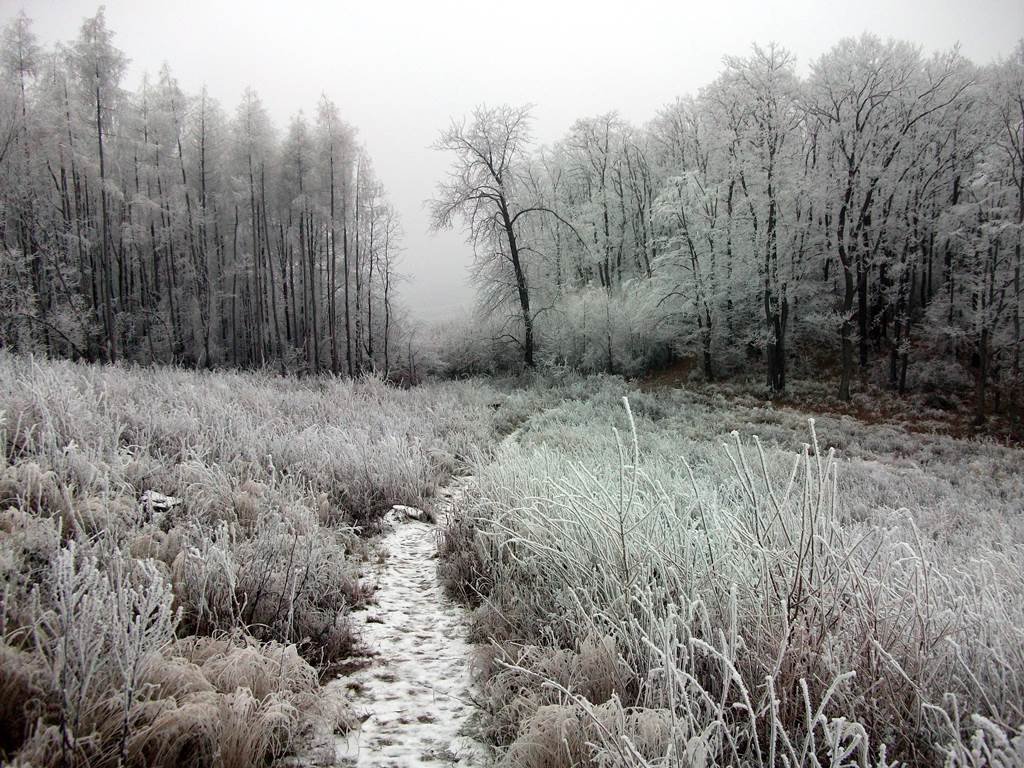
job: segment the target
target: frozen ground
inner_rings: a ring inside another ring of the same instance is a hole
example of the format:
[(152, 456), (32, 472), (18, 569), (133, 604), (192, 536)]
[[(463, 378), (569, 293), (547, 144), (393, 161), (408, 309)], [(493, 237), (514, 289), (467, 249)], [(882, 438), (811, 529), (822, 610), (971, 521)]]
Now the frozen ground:
[[(468, 734), (475, 708), (471, 700), (470, 660), (472, 647), (466, 642), (468, 619), (463, 608), (444, 595), (436, 574), (436, 525), (410, 517), (418, 511), (399, 507), (389, 515), (393, 529), (378, 542), (382, 560), (367, 577), (377, 585), (373, 603), (367, 610), (352, 614), (365, 645), (374, 653), (365, 667), (330, 684), (347, 689), (347, 697), (358, 711), (366, 715), (360, 728), (336, 739), (337, 763), (349, 766), (432, 766), (444, 765), (481, 766), (488, 764), (486, 749)], [(442, 494), (447, 497), (440, 514), (446, 516), (453, 500), (461, 494), (467, 481), (464, 477)]]

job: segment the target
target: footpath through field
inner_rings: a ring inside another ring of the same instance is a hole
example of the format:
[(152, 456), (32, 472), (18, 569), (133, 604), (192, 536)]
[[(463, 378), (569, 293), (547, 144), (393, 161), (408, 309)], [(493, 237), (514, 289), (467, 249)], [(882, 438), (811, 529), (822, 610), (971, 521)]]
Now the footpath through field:
[[(377, 655), (370, 657), (368, 666), (329, 684), (347, 688), (346, 698), (366, 717), (360, 728), (336, 739), (337, 763), (349, 766), (421, 766), (458, 765), (476, 768), (488, 764), (486, 748), (466, 734), (469, 720), (476, 710), (471, 700), (470, 660), (472, 647), (467, 643), (468, 617), (463, 607), (444, 595), (436, 573), (438, 526), (408, 516), (416, 510), (397, 509), (388, 514), (393, 529), (379, 541), (384, 561), (373, 567), (371, 578), (377, 584), (372, 605), (352, 615), (364, 643)], [(471, 478), (457, 478), (442, 494), (438, 519), (444, 520)]]

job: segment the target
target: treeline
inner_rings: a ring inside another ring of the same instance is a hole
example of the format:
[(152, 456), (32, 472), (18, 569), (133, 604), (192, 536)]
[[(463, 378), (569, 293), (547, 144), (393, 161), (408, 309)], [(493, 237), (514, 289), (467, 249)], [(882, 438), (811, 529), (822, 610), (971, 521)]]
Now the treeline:
[(511, 353), (593, 369), (634, 372), (676, 357), (692, 357), (707, 380), (759, 366), (769, 389), (782, 391), (793, 366), (799, 375), (835, 375), (845, 399), (858, 372), (903, 391), (913, 377), (975, 385), (980, 414), (991, 388), (1015, 397), (1021, 385), (1021, 234), (1024, 217), (1024, 44), (1006, 61), (979, 68), (954, 51), (926, 57), (913, 45), (866, 36), (842, 41), (810, 65), (809, 77), (798, 77), (792, 55), (777, 47), (755, 48), (749, 57), (726, 57), (722, 74), (694, 97), (677, 100), (641, 129), (612, 114), (578, 120), (563, 139), (549, 147), (529, 150), (529, 110), (485, 107), (443, 133), (439, 146), (459, 158), (435, 205), (435, 221), (443, 227), (461, 213), (474, 239), (485, 305), (497, 325), (480, 342), (512, 337)]
[(127, 59), (115, 46), (102, 10), (84, 22), (77, 40), (48, 51), (39, 46), (24, 13), (3, 30), (0, 144), (0, 275), (0, 343), (9, 348), (87, 360), (165, 362), (194, 366), (278, 367), (286, 371), (350, 373), (391, 367), (395, 332), (394, 285), (400, 226), (366, 155), (332, 101), (322, 98), (312, 122), (300, 111), (279, 138), (255, 90), (247, 89), (233, 116), (205, 93), (185, 95), (167, 67), (132, 92), (121, 86)]

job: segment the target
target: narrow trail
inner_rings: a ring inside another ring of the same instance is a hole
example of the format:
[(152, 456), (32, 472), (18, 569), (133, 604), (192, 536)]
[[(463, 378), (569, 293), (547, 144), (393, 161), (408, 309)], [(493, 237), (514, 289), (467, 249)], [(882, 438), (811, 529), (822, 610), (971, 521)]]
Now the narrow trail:
[[(335, 740), (336, 763), (345, 766), (429, 766), (452, 765), (481, 768), (489, 763), (486, 748), (466, 734), (468, 722), (476, 710), (471, 701), (470, 659), (471, 647), (466, 640), (469, 619), (464, 609), (444, 594), (436, 573), (436, 546), (439, 527), (410, 517), (400, 507), (388, 514), (393, 529), (378, 542), (384, 561), (373, 566), (368, 579), (377, 586), (371, 606), (352, 615), (362, 640), (375, 654), (366, 667), (333, 681), (330, 686), (342, 686), (355, 709), (367, 716), (359, 728)], [(438, 517), (443, 522), (471, 479), (459, 478), (443, 491)]]

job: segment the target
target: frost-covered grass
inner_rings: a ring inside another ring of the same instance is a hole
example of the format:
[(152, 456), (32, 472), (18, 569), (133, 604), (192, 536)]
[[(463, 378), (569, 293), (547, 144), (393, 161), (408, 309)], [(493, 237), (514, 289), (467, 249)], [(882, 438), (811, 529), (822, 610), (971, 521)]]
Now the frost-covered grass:
[[(287, 379), (257, 374), (199, 373), (168, 369), (132, 369), (40, 361), (0, 354), (0, 739), (0, 758), (33, 765), (259, 765), (302, 748), (312, 734), (347, 728), (354, 716), (344, 702), (324, 696), (320, 678), (351, 652), (355, 643), (347, 613), (366, 599), (357, 577), (366, 534), (376, 531), (381, 514), (394, 503), (421, 505), (492, 436), (494, 390), (476, 383), (441, 384), (400, 391), (377, 380)], [(149, 490), (181, 501), (166, 511), (141, 502)]]
[[(313, 735), (348, 728), (354, 715), (344, 701), (327, 696), (320, 682), (356, 643), (347, 612), (367, 599), (357, 575), (367, 535), (392, 504), (424, 505), (452, 472), (468, 467), (478, 475), (441, 545), (440, 574), (450, 589), (472, 603), (487, 726), (507, 766), (918, 765), (1018, 765), (1024, 758), (1024, 451), (830, 415), (809, 424), (805, 413), (717, 392), (633, 391), (618, 378), (546, 373), (507, 395), (474, 381), (396, 390), (376, 380), (286, 379), (263, 375), (92, 367), (0, 355), (0, 758), (28, 765), (254, 765), (302, 750)], [(140, 502), (147, 490), (182, 501), (165, 511)]]
[[(915, 433), (894, 425), (865, 425), (848, 417), (809, 419), (792, 410), (745, 406), (712, 394), (631, 391), (620, 381), (605, 378), (588, 398), (572, 398), (530, 419), (477, 469), (477, 481), (442, 545), (442, 575), (451, 589), (476, 605), (475, 632), (488, 646), (481, 660), (482, 696), (492, 736), (508, 766), (706, 766), (1020, 765), (1024, 757), (1024, 452), (998, 445)], [(632, 415), (619, 399), (628, 393)]]

